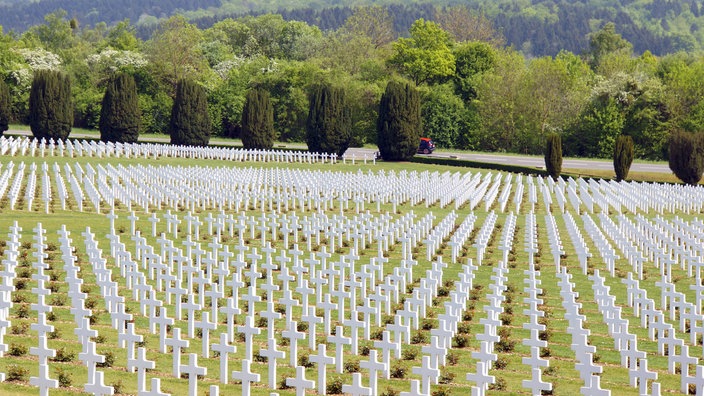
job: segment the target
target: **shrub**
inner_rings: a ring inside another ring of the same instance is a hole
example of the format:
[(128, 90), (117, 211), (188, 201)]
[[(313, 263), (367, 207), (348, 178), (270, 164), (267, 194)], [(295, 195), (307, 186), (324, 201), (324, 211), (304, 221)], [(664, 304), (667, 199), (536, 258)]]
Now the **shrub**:
[(28, 347), (26, 345), (22, 344), (15, 343), (11, 343), (9, 346), (8, 353), (11, 356), (21, 356), (26, 355), (28, 351)]
[(669, 167), (678, 178), (683, 182), (690, 185), (696, 185), (701, 179), (704, 168), (704, 133), (693, 134), (681, 131), (676, 131), (671, 134), (669, 146)]
[(496, 391), (505, 391), (507, 387), (507, 383), (505, 379), (500, 377), (496, 378), (496, 379), (494, 384), (490, 384), (489, 386), (489, 390)]
[(115, 361), (115, 354), (111, 351), (106, 351), (101, 353), (104, 357), (104, 362), (100, 363), (97, 363), (96, 366), (102, 368), (108, 368), (112, 367)]
[(306, 354), (302, 354), (298, 356), (298, 365), (302, 366), (306, 368), (310, 368), (314, 366), (314, 365), (311, 361), (310, 363), (309, 356)]
[(70, 387), (72, 384), (72, 377), (70, 373), (66, 368), (62, 367), (57, 367), (56, 369), (57, 379), (60, 387), (65, 387), (63, 388)]
[(414, 360), (416, 359), (418, 355), (418, 351), (416, 348), (412, 348), (408, 346), (405, 346), (407, 347), (403, 349), (402, 354), (402, 358), (405, 360)]
[(405, 378), (405, 377), (407, 373), (407, 368), (401, 364), (397, 363), (397, 364), (393, 365), (390, 371), (390, 377), (392, 378), (401, 379)]
[(340, 376), (336, 376), (332, 378), (327, 382), (326, 390), (326, 394), (341, 394), (342, 392), (343, 380)]
[(470, 340), (468, 336), (464, 334), (458, 334), (453, 337), (452, 342), (453, 347), (458, 348), (463, 348), (469, 345)]
[(455, 376), (455, 374), (451, 372), (446, 370), (442, 370), (440, 375), (438, 379), (438, 383), (441, 384), (449, 384), (454, 380)]
[(345, 361), (343, 366), (344, 372), (348, 373), (352, 373), (359, 372), (360, 370), (360, 364), (358, 360), (354, 360), (348, 359), (349, 360)]
[(613, 163), (617, 181), (624, 180), (627, 176), (634, 158), (634, 144), (631, 136), (625, 135), (619, 135), (615, 142), (614, 149)]
[(556, 134), (552, 134), (547, 137), (547, 139), (544, 157), (547, 174), (556, 180), (560, 175), (562, 167), (562, 144), (560, 135)]
[(424, 344), (429, 342), (429, 337), (427, 332), (422, 330), (418, 330), (412, 335), (411, 340), (411, 344)]
[(9, 382), (27, 382), (29, 374), (29, 369), (13, 364), (7, 366), (6, 378), (5, 380)]

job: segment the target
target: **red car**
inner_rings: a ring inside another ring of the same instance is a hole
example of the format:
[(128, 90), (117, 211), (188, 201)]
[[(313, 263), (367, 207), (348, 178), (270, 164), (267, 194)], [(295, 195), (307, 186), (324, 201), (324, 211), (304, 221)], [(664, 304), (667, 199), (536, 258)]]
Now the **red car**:
[(435, 145), (432, 139), (424, 137), (420, 139), (420, 143), (418, 148), (417, 153), (426, 154), (431, 154), (435, 149)]

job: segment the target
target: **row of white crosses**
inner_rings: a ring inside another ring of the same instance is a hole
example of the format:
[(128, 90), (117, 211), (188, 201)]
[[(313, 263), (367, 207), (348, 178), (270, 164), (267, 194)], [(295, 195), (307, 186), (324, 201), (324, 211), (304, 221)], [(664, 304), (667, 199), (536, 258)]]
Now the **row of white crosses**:
[[(60, 140), (32, 139), (24, 136), (16, 137), (11, 137), (2, 136), (0, 140), (0, 155), (9, 156), (65, 157), (74, 158), (78, 157), (115, 158), (147, 158), (156, 159), (165, 157), (222, 160), (244, 162), (317, 163), (336, 163), (338, 159), (336, 154), (305, 152), (307, 151), (273, 150), (266, 150), (218, 147), (195, 147), (148, 143), (130, 143), (91, 141), (74, 139)], [(375, 163), (375, 157), (369, 158), (365, 155), (362, 159), (365, 163)], [(354, 164), (357, 157), (349, 156), (349, 160)]]
[[(77, 204), (82, 211), (83, 200), (87, 200), (96, 211), (114, 207), (118, 202), (130, 208), (134, 205), (146, 210), (185, 207), (190, 208), (239, 210), (250, 205), (279, 211), (306, 207), (327, 210), (336, 206), (348, 208), (351, 201), (359, 212), (366, 205), (376, 204), (378, 212), (381, 204), (392, 204), (395, 213), (396, 206), (407, 202), (414, 206), (423, 203), (427, 207), (438, 202), (442, 208), (454, 201), (456, 210), (466, 205), (472, 210), (482, 201), (487, 211), (498, 199), (500, 210), (504, 211), (511, 193), (513, 182), (517, 184), (514, 195), (516, 210), (520, 209), (523, 192), (523, 177), (514, 178), (493, 173), (409, 172), (336, 172), (324, 173), (291, 169), (178, 168), (159, 166), (132, 165), (126, 166), (96, 165), (97, 171), (88, 164), (82, 166), (75, 163), (72, 177), (69, 166), (65, 165), (65, 175)], [(546, 207), (552, 208), (552, 194), (556, 197), (560, 211), (564, 213), (565, 194), (577, 215), (584, 206), (589, 214), (594, 214), (598, 206), (603, 214), (610, 208), (621, 214), (621, 201), (628, 200), (634, 204), (625, 206), (633, 213), (655, 210), (660, 214), (678, 212), (700, 212), (704, 207), (704, 190), (695, 187), (627, 183), (563, 180), (531, 176), (527, 178), (529, 203), (534, 206), (538, 201), (538, 193), (542, 194)], [(21, 162), (13, 179), (14, 167), (10, 162), (0, 178), (0, 194), (12, 180), (9, 196), (13, 210), (23, 183), (30, 184), (26, 190), (29, 211), (37, 183), (34, 177), (25, 177), (26, 167)], [(45, 212), (53, 199), (51, 178), (46, 175), (49, 166), (43, 164), (41, 182)], [(68, 193), (56, 163), (53, 167), (55, 175), (53, 182), (62, 208), (65, 208)], [(28, 171), (34, 175), (34, 164)]]
[[(349, 210), (352, 202), (356, 213), (362, 212), (366, 206), (376, 204), (377, 212), (382, 212), (381, 205), (391, 204), (394, 213), (397, 206), (404, 203), (432, 205), (441, 198), (450, 202), (460, 198), (467, 188), (458, 188), (449, 193), (442, 193), (441, 186), (457, 179), (464, 181), (478, 179), (462, 177), (460, 173), (416, 172), (344, 172), (322, 172), (285, 168), (191, 168), (137, 165), (95, 165), (74, 163), (72, 167), (64, 164), (63, 177), (59, 165), (53, 164), (54, 178), (42, 177), (42, 191), (45, 211), (53, 200), (59, 200), (62, 208), (66, 208), (69, 188), (65, 186), (67, 180), (79, 211), (83, 211), (83, 204), (86, 200), (96, 212), (122, 204), (130, 210), (133, 206), (141, 208), (145, 211), (182, 208), (208, 210), (233, 210), (237, 212), (253, 206), (255, 210), (282, 211), (296, 210), (307, 211)], [(12, 210), (25, 181), (26, 168), (23, 161), (17, 168), (11, 161), (0, 179), (0, 194), (11, 181), (9, 195)], [(474, 190), (469, 182), (469, 188), (479, 200), (485, 195), (482, 189)], [(36, 187), (26, 188), (27, 194), (34, 194)], [(488, 172), (483, 179), (488, 182), (493, 176)], [(42, 164), (43, 173), (47, 173), (49, 166)], [(490, 197), (489, 204), (495, 200)]]

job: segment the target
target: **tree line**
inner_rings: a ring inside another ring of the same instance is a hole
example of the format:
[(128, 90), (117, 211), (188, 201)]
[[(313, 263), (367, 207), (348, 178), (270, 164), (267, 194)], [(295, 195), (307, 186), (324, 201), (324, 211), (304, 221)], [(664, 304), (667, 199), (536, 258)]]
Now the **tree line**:
[(347, 121), (350, 146), (377, 143), (382, 96), (391, 81), (412, 85), (418, 90), (421, 124), (417, 133), (430, 137), (442, 148), (543, 154), (547, 137), (554, 133), (561, 135), (565, 155), (610, 158), (620, 134), (633, 138), (635, 158), (668, 159), (669, 137), (676, 132), (700, 133), (704, 114), (701, 87), (704, 80), (704, 58), (694, 53), (683, 52), (659, 57), (647, 51), (639, 54), (611, 22), (585, 37), (587, 48), (579, 54), (561, 50), (556, 56), (532, 57), (506, 44), (502, 35), (485, 16), (462, 6), (438, 10), (437, 22), (419, 19), (412, 24), (407, 37), (396, 37), (392, 17), (384, 7), (357, 8), (338, 30), (326, 32), (304, 22), (288, 21), (276, 14), (222, 20), (203, 30), (178, 15), (163, 21), (147, 40), (138, 39), (135, 26), (125, 20), (110, 28), (81, 28), (62, 11), (47, 15), (44, 24), (34, 26), (22, 35), (4, 34), (0, 36), (0, 75), (9, 89), (8, 122), (30, 123), (29, 103), (32, 79), (41, 70), (59, 70), (71, 80), (72, 126), (99, 129), (105, 93), (114, 76), (122, 72), (134, 78), (141, 133), (163, 133), (169, 130), (179, 82), (188, 79), (204, 89), (211, 135), (244, 138), (243, 115), (249, 92), (255, 89), (268, 95), (275, 140), (306, 141), (311, 95), (325, 85), (344, 92), (346, 111), (339, 117)]

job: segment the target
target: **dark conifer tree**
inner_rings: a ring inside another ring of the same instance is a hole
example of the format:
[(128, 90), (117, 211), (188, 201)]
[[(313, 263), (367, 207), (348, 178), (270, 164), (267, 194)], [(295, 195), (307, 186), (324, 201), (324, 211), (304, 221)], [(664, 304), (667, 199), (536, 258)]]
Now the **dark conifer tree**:
[(344, 89), (335, 87), (328, 84), (314, 86), (309, 97), (309, 112), (306, 124), (306, 140), (309, 150), (313, 152), (335, 154), (342, 156), (349, 146), (351, 135), (351, 125), (350, 110), (347, 104)]
[(417, 89), (409, 84), (392, 81), (387, 85), (386, 90), (381, 99), (377, 124), (377, 144), (379, 148), (381, 157), (386, 161), (400, 161), (412, 159), (417, 150), (421, 135), (421, 122), (420, 99)]
[(624, 180), (627, 176), (634, 158), (634, 143), (632, 137), (627, 135), (619, 135), (615, 142), (613, 163), (617, 181)]
[(110, 80), (103, 98), (99, 125), (101, 134), (101, 140), (106, 142), (110, 141), (115, 142), (132, 143), (137, 142), (139, 134), (141, 119), (141, 115), (138, 100), (137, 89), (134, 77), (126, 73), (119, 73)]
[(211, 130), (211, 121), (208, 113), (207, 102), (207, 95), (205, 89), (200, 85), (194, 81), (182, 79), (178, 83), (176, 89), (176, 93), (172, 109), (169, 130), (171, 144), (179, 145), (198, 146), (207, 146), (209, 141)]
[(251, 89), (247, 94), (246, 101), (243, 109), (241, 125), (242, 125), (241, 138), (244, 148), (249, 149), (272, 149), (275, 138), (275, 133), (273, 123), (273, 107), (271, 103), (268, 91), (260, 88)]
[(0, 79), (0, 136), (3, 136), (4, 131), (8, 130), (11, 111), (11, 103), (9, 89), (7, 85), (4, 80)]
[(698, 133), (695, 134), (682, 131), (674, 131), (671, 135), (669, 145), (669, 167), (678, 178), (683, 182), (690, 185), (697, 185), (701, 179), (704, 172), (704, 133)]
[(562, 146), (560, 134), (550, 134), (547, 138), (545, 153), (545, 165), (548, 175), (555, 179), (557, 179), (561, 174), (563, 158), (562, 153)]
[(73, 121), (73, 107), (71, 99), (71, 85), (69, 77), (63, 73), (51, 70), (39, 70), (35, 72), (29, 98), (29, 122), (33, 135), (37, 138), (49, 138), (65, 140), (70, 134)]

